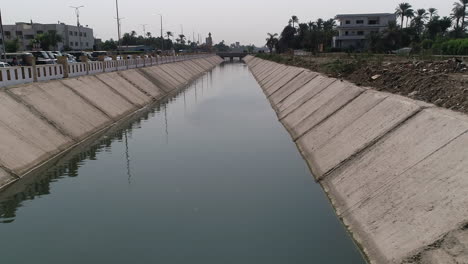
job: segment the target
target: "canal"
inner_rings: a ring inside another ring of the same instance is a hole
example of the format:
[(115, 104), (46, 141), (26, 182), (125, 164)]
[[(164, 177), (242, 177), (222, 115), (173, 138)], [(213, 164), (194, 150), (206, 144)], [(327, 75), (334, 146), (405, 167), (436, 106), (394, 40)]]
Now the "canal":
[(336, 216), (321, 188), (314, 180), (286, 130), (281, 125), (260, 88), (244, 63), (225, 63), (205, 75), (177, 95), (154, 107), (86, 147), (82, 148), (39, 174), (19, 182), (0, 194), (0, 263), (36, 263), (59, 264), (129, 263), (254, 264), (349, 264), (365, 263), (359, 251)]

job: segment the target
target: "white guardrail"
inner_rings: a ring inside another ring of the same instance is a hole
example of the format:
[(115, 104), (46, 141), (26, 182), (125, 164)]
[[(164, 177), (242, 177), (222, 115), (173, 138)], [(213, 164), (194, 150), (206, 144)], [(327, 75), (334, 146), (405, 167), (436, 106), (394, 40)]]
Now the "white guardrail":
[(43, 65), (15, 67), (0, 68), (0, 87), (4, 87), (21, 84), (44, 81), (88, 75), (92, 75), (105, 72), (121, 71), (129, 69), (148, 67), (168, 63), (201, 58), (209, 56), (208, 54), (198, 54), (196, 55), (166, 56), (162, 57), (156, 57), (133, 59), (105, 61), (94, 61), (78, 63)]

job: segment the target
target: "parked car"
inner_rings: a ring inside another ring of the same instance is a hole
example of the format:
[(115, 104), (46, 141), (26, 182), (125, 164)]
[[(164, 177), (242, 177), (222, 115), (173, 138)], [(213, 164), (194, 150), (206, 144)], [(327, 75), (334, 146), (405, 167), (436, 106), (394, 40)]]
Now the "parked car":
[(32, 57), (34, 56), (30, 53), (25, 52), (22, 52), (18, 53), (6, 53), (6, 63), (7, 63), (13, 66), (30, 66), (28, 63), (28, 57)]
[(93, 61), (97, 61), (98, 60), (100, 56), (106, 56), (108, 55), (106, 51), (95, 51), (91, 53), (92, 58), (93, 56)]
[(4, 68), (11, 67), (8, 63), (2, 62), (0, 62), (0, 68)]
[(88, 57), (89, 60), (92, 60), (93, 59), (90, 53), (83, 51), (70, 51), (66, 53), (69, 54), (70, 54), (74, 56), (77, 62), (81, 62), (81, 57), (84, 56)]
[(55, 62), (53, 58), (50, 58), (50, 57), (47, 52), (43, 51), (31, 51), (27, 53), (31, 53), (36, 59), (36, 64), (38, 65), (51, 64), (55, 64)]
[(68, 58), (68, 63), (75, 63), (77, 62), (75, 57), (73, 55), (69, 54), (62, 54)]
[(63, 56), (65, 56), (59, 51), (52, 51), (52, 52), (55, 56), (57, 58)]
[(50, 59), (51, 59), (55, 62), (53, 63), (57, 63), (57, 58), (56, 54), (55, 54), (51, 51), (46, 51), (46, 52)]
[(411, 54), (412, 50), (412, 48), (408, 47), (404, 48), (402, 48), (391, 52), (394, 54), (401, 55), (407, 55)]

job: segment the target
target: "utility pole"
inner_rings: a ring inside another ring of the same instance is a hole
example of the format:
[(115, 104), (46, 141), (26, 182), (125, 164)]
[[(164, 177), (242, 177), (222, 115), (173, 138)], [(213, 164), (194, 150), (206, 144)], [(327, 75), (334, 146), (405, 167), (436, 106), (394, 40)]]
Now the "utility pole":
[(120, 22), (121, 20), (119, 16), (119, 9), (118, 0), (116, 0), (116, 7), (117, 19), (116, 17), (117, 22), (118, 36), (118, 54), (120, 54), (121, 44), (121, 27)]
[(81, 30), (81, 26), (79, 18), (80, 18), (80, 10), (78, 9), (85, 7), (83, 6), (77, 6), (79, 7), (69, 6), (74, 9), (77, 17), (77, 23), (79, 39), (79, 44), (80, 52), (82, 49), (82, 38), (81, 40), (82, 35)]
[(159, 14), (160, 18), (161, 34), (161, 41), (162, 51), (164, 51), (164, 43), (163, 28), (163, 18), (162, 14)]
[(144, 32), (143, 37), (146, 38), (146, 26), (149, 24), (141, 24), (141, 25), (143, 29), (143, 34)]
[[(1, 9), (0, 10), (0, 28), (2, 39), (2, 53), (4, 60), (5, 63), (6, 61), (6, 57), (5, 40), (3, 26), (2, 20), (2, 16)], [(1, 60), (1, 55), (0, 58)]]

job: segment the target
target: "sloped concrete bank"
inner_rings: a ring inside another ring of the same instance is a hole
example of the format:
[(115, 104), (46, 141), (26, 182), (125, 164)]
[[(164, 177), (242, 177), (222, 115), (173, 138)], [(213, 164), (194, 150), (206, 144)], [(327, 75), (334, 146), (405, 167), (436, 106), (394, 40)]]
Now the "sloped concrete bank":
[(328, 195), (337, 213), (361, 247), (371, 263), (467, 263), (468, 257), (468, 148), (468, 116), (403, 97), (356, 86), (351, 83), (327, 77), (305, 69), (282, 65), (249, 56), (244, 59), (282, 122), (293, 138), (315, 177)]
[(210, 70), (220, 63), (223, 59), (213, 55), (202, 58), (144, 68), (73, 78), (28, 84), (0, 89), (0, 190), (38, 168), (49, 160), (70, 150), (94, 135), (154, 102), (160, 100), (184, 87), (205, 72)]

